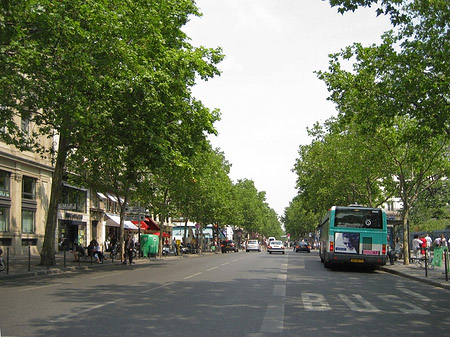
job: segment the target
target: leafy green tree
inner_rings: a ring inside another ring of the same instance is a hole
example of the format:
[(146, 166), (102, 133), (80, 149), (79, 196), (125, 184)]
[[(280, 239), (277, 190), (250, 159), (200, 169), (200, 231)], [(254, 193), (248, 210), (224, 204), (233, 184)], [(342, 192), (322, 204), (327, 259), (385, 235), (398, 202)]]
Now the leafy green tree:
[(287, 234), (288, 232), (294, 240), (302, 237), (306, 237), (307, 234), (314, 231), (317, 226), (319, 222), (319, 216), (315, 213), (311, 211), (308, 207), (304, 205), (301, 195), (298, 195), (291, 201), (288, 207), (286, 207), (283, 219)]
[[(425, 129), (425, 135), (431, 130), (437, 134), (449, 133), (450, 112), (447, 93), (450, 91), (448, 55), (450, 50), (448, 35), (449, 27), (450, 3), (445, 0), (428, 1), (372, 0), (330, 0), (330, 4), (338, 7), (340, 11), (354, 10), (361, 6), (381, 5), (376, 12), (390, 15), (391, 21), (396, 27), (395, 31), (384, 34), (382, 43), (378, 46), (364, 47), (358, 43), (346, 48), (340, 53), (332, 56), (328, 73), (319, 73), (320, 77), (326, 82), (331, 92), (330, 99), (337, 104), (340, 115), (350, 120), (357, 118), (358, 122), (368, 127), (381, 124), (392, 125), (392, 119), (396, 116), (410, 117), (420, 121), (419, 133)], [(353, 72), (345, 71), (343, 65), (350, 60), (357, 60), (353, 65)]]
[[(420, 194), (448, 174), (448, 158), (447, 153), (450, 114), (447, 93), (450, 89), (448, 60), (449, 44), (448, 36), (450, 5), (448, 1), (407, 1), (383, 0), (377, 12), (390, 15), (392, 23), (397, 26), (395, 31), (385, 33), (381, 44), (367, 47), (357, 44), (346, 48), (339, 53), (331, 56), (328, 72), (319, 72), (319, 78), (325, 81), (330, 92), (330, 100), (336, 103), (339, 113), (339, 120), (344, 124), (358, 124), (365, 135), (372, 135), (389, 158), (385, 172), (385, 188), (396, 193), (403, 201), (404, 248), (409, 250), (406, 225), (410, 211)], [(368, 6), (379, 2), (368, 0), (330, 0), (331, 5), (340, 5), (340, 11), (353, 10), (360, 6)], [(344, 65), (349, 62), (353, 62), (353, 69), (349, 72)]]
[[(58, 135), (59, 139), (41, 262), (47, 265), (54, 265), (55, 235), (60, 186), (68, 155), (88, 158), (87, 143), (95, 143), (100, 151), (109, 132), (122, 132), (122, 141), (127, 136), (135, 142), (131, 145), (116, 139), (111, 142), (119, 151), (129, 149), (124, 159), (138, 153), (136, 145), (142, 149), (140, 159), (148, 158), (155, 164), (173, 160), (182, 161), (189, 144), (204, 137), (205, 132), (214, 132), (212, 124), (215, 118), (201, 103), (192, 98), (190, 89), (195, 83), (196, 77), (206, 79), (219, 73), (215, 66), (223, 58), (220, 49), (192, 48), (181, 28), (187, 21), (189, 15), (200, 15), (193, 1), (160, 0), (150, 3), (146, 1), (120, 2), (27, 0), (20, 2), (3, 2), (0, 8), (0, 100), (2, 104), (1, 125), (5, 127), (1, 135), (3, 140), (22, 149), (39, 151), (44, 155), (54, 150), (41, 148), (36, 140), (39, 135)], [(36, 133), (26, 138), (14, 121), (13, 116), (25, 117), (37, 125)], [(190, 132), (180, 132), (188, 124)], [(131, 176), (135, 174), (133, 167), (127, 171)], [(146, 157), (141, 155), (147, 149)]]
[(450, 219), (450, 209), (448, 203), (450, 196), (450, 190), (448, 184), (449, 184), (447, 179), (438, 182), (433, 186), (427, 189), (419, 196), (417, 201), (411, 210), (410, 223), (412, 230), (417, 231), (429, 231), (445, 229), (449, 227)]
[(322, 127), (317, 124), (307, 132), (314, 138), (310, 145), (301, 145), (299, 151), (300, 156), (295, 165), (294, 171), (297, 175), (297, 187), (302, 198), (302, 206), (314, 214), (321, 214), (327, 209), (334, 205), (346, 205), (356, 203), (369, 206), (378, 206), (384, 203), (388, 196), (380, 187), (380, 181), (384, 176), (383, 169), (387, 160), (386, 156), (372, 140), (373, 137), (361, 134), (355, 124), (345, 129), (340, 127), (337, 121), (331, 119)]

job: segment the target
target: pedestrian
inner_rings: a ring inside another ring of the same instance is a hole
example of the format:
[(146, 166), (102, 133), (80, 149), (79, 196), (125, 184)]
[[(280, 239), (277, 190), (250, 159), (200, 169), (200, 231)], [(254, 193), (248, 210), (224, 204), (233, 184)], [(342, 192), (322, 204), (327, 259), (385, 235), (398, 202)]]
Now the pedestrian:
[(412, 246), (415, 258), (420, 258), (420, 247), (422, 243), (423, 242), (419, 239), (419, 235), (417, 234), (415, 234), (412, 242)]
[(393, 265), (394, 265), (395, 252), (392, 246), (390, 245), (389, 240), (389, 235), (387, 241), (388, 242), (387, 247), (387, 254), (389, 258), (390, 264)]
[(135, 247), (135, 244), (134, 239), (133, 239), (131, 234), (128, 234), (128, 236), (125, 242), (125, 259), (123, 263), (123, 264), (127, 264), (127, 257), (129, 261), (130, 266), (133, 262), (133, 251)]
[(424, 257), (425, 256), (425, 252), (427, 247), (427, 239), (426, 241), (425, 236), (421, 235), (420, 237), (421, 245), (420, 243), (421, 253)]
[(401, 242), (399, 237), (397, 237), (396, 240), (394, 251), (395, 254), (398, 260), (401, 260), (403, 257), (403, 246)]
[(429, 251), (432, 245), (432, 241), (433, 242), (430, 236), (428, 235), (430, 234), (426, 234), (425, 238), (427, 242), (427, 250)]
[(447, 245), (447, 241), (444, 234), (442, 234), (441, 237), (440, 242), (440, 246), (445, 247), (449, 246)]
[(104, 257), (103, 253), (100, 246), (97, 241), (94, 244), (93, 250), (94, 258), (95, 258), (97, 263), (103, 263)]

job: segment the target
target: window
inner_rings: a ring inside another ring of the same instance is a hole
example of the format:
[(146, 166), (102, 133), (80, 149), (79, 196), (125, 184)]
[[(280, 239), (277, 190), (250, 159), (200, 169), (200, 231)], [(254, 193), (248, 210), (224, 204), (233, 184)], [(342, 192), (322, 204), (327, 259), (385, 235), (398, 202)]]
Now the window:
[(21, 124), (21, 131), (24, 133), (28, 135), (29, 133), (29, 119), (23, 118), (22, 117)]
[(25, 199), (35, 200), (36, 198), (36, 179), (31, 177), (23, 176), (22, 187), (22, 198)]
[(9, 208), (4, 207), (0, 207), (0, 232), (8, 232), (9, 230)]
[(9, 197), (10, 195), (10, 172), (0, 171), (0, 196)]
[(64, 204), (68, 207), (70, 204), (70, 209), (77, 212), (86, 212), (86, 207), (87, 191), (83, 190), (76, 189), (64, 186), (61, 193), (60, 204)]
[(29, 210), (24, 210), (23, 208), (22, 213), (22, 233), (34, 233), (35, 231), (35, 211)]
[(360, 228), (383, 229), (382, 216), (381, 211), (377, 210), (365, 209), (337, 209), (335, 217), (335, 227)]

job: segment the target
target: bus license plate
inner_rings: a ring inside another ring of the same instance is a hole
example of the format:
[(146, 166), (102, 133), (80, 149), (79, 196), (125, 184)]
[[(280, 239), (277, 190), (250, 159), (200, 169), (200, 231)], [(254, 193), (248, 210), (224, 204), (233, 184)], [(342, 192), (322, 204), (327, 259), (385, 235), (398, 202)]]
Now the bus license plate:
[(350, 261), (354, 263), (364, 263), (365, 262), (364, 259), (351, 259)]

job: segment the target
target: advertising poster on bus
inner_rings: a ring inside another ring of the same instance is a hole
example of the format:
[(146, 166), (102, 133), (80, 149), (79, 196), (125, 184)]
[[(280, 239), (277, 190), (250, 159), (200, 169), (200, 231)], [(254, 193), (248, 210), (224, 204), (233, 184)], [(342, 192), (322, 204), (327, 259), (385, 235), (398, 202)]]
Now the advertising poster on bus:
[(335, 233), (335, 252), (339, 253), (354, 254), (359, 254), (360, 233)]

